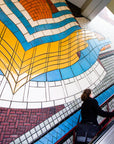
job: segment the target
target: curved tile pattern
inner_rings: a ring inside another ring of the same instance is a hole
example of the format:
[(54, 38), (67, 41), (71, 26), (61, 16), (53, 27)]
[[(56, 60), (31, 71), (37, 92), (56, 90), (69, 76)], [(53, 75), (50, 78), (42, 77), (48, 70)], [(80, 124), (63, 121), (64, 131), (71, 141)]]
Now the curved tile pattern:
[[(35, 1), (29, 0), (27, 6), (23, 0), (1, 0), (0, 5), (0, 48), (0, 68), (1, 72), (0, 74), (1, 78), (0, 89), (0, 106), (4, 107), (13, 108), (41, 108), (53, 106), (65, 103), (77, 98), (76, 94), (79, 94), (85, 88), (90, 87), (92, 88), (96, 86), (96, 83), (99, 83), (102, 79), (106, 72), (104, 70), (97, 60), (98, 58), (99, 52), (103, 47), (108, 46), (110, 42), (104, 39), (99, 38), (97, 34), (81, 28), (71, 13), (64, 0), (48, 0), (47, 2), (44, 0), (40, 1), (39, 0), (40, 8), (42, 8), (38, 10), (41, 16), (39, 17), (38, 15), (34, 16), (35, 10), (39, 8), (39, 5), (34, 6)], [(49, 10), (49, 16), (47, 16), (45, 12), (44, 14), (40, 13), (45, 6), (46, 6), (46, 11)], [(31, 11), (30, 10), (29, 3), (33, 4)], [(42, 3), (45, 1), (46, 5)]]

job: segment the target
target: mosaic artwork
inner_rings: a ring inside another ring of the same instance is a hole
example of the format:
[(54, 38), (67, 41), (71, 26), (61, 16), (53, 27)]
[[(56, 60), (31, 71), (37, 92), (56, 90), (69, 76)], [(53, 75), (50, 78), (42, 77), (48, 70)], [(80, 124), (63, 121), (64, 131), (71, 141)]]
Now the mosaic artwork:
[(0, 5), (0, 106), (10, 108), (21, 108), (25, 109), (34, 108), (42, 108), (54, 106), (66, 103), (73, 100), (78, 98), (84, 89), (89, 87), (93, 89), (98, 83), (102, 80), (106, 73), (104, 69), (98, 60), (99, 51), (104, 49), (108, 47), (111, 42), (98, 34), (85, 29), (82, 29), (72, 14), (65, 1), (66, 0), (26, 0), (1, 0)]

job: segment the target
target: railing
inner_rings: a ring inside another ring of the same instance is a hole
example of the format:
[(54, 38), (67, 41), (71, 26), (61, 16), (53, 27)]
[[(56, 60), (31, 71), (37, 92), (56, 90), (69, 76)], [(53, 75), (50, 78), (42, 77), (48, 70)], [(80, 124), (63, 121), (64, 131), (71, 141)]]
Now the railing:
[[(78, 126), (76, 126), (73, 128), (60, 139), (54, 144), (61, 144), (66, 141), (66, 140), (72, 136), (73, 136), (73, 144), (75, 144), (75, 139), (76, 127)], [(104, 102), (104, 103), (99, 106), (102, 107), (106, 106), (107, 108), (108, 113), (110, 111), (109, 102), (113, 99), (114, 95), (113, 95), (108, 99)], [(105, 122), (106, 118), (105, 118), (100, 122), (100, 126), (101, 125)], [(104, 127), (106, 127), (106, 122), (102, 128), (99, 133), (103, 130)], [(109, 121), (109, 120), (108, 119), (108, 121)]]

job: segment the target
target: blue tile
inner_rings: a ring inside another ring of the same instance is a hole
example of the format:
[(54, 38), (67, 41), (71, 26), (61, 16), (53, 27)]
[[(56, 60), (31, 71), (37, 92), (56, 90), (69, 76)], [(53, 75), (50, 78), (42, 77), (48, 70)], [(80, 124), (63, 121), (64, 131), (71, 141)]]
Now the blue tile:
[(46, 81), (46, 73), (42, 74), (32, 79), (31, 81)]
[(73, 14), (68, 10), (62, 10), (64, 11), (60, 11), (56, 13), (53, 13), (52, 16), (54, 18), (59, 17), (63, 15), (69, 14)]
[(84, 71), (81, 66), (79, 62), (76, 63), (71, 66), (73, 72), (75, 76), (77, 76), (84, 72)]
[(58, 70), (53, 70), (55, 71), (51, 71), (47, 73), (47, 81), (55, 81), (62, 80), (60, 73), (60, 71)]
[(79, 62), (84, 72), (90, 68), (91, 66), (87, 60), (88, 59), (84, 58), (79, 61)]
[(53, 4), (56, 6), (54, 7), (66, 6), (67, 6), (67, 4), (63, 2), (61, 2)]
[(1, 70), (0, 71), (0, 75), (4, 75)]
[(73, 77), (74, 77), (74, 76), (70, 67), (68, 67), (64, 69), (60, 69), (61, 75), (62, 75), (62, 79), (67, 79)]

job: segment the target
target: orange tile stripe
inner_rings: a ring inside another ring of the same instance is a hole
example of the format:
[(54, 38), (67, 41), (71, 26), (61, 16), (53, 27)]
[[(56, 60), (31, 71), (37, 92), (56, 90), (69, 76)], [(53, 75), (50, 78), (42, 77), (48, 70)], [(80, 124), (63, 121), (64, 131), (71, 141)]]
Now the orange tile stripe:
[(21, 0), (19, 1), (30, 15), (34, 21), (41, 19), (50, 18), (52, 18), (52, 13), (54, 13), (58, 11), (56, 7), (54, 6), (50, 0), (30, 0), (24, 1), (26, 0)]

